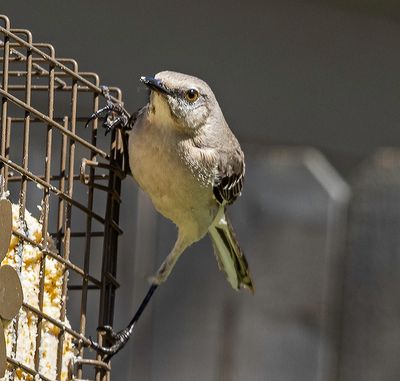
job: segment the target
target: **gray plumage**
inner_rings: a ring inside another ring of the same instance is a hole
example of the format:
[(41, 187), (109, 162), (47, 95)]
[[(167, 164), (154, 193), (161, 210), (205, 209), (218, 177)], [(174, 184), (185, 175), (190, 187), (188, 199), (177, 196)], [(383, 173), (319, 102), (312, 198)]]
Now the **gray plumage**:
[(195, 77), (169, 71), (157, 73), (156, 78), (142, 77), (142, 81), (151, 89), (149, 103), (137, 113), (129, 137), (129, 162), (132, 173), (139, 185), (150, 197), (156, 209), (178, 226), (178, 238), (174, 247), (152, 280), (155, 284), (159, 284), (166, 280), (180, 255), (190, 245), (200, 239), (208, 232), (212, 239), (216, 256), (221, 270), (225, 273), (230, 284), (236, 289), (244, 286), (254, 291), (246, 260), (236, 240), (231, 226), (225, 215), (226, 206), (232, 203), (241, 194), (245, 169), (243, 153), (237, 140), (228, 126), (213, 92), (205, 82)]

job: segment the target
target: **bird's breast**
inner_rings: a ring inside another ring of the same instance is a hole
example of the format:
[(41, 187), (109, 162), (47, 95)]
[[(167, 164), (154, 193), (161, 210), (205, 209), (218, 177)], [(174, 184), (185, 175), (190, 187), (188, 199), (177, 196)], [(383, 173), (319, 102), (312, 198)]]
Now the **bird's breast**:
[(149, 195), (158, 211), (173, 221), (179, 226), (189, 219), (202, 219), (211, 221), (214, 215), (214, 206), (215, 202), (212, 195), (212, 184), (198, 176), (188, 164), (191, 160), (186, 160), (179, 148), (179, 143), (175, 135), (167, 130), (171, 127), (154, 126), (143, 121), (135, 126), (130, 135), (129, 142), (129, 158), (131, 171), (139, 186)]

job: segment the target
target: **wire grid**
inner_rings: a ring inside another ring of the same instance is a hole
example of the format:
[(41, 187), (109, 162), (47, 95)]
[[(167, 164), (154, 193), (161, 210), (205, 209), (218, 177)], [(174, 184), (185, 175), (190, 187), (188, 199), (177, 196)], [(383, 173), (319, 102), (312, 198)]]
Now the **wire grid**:
[[(111, 134), (111, 139), (97, 139), (98, 120), (93, 121), (90, 129), (83, 128), (88, 116), (98, 108), (102, 92), (99, 86), (99, 78), (95, 73), (79, 72), (77, 62), (71, 59), (57, 59), (53, 46), (43, 43), (33, 43), (29, 30), (11, 29), (8, 17), (0, 15), (0, 94), (1, 100), (0, 175), (4, 178), (2, 191), (10, 190), (10, 198), (16, 195), (19, 206), (19, 218), (23, 222), (27, 205), (41, 203), (42, 237), (53, 236), (57, 250), (51, 248), (45, 241), (38, 245), (19, 231), (13, 231), (22, 243), (27, 242), (39, 248), (44, 253), (40, 266), (41, 274), (45, 273), (45, 256), (54, 258), (64, 266), (62, 293), (61, 318), (57, 320), (43, 313), (44, 275), (40, 279), (38, 309), (24, 302), (23, 307), (38, 316), (38, 323), (34, 369), (15, 360), (15, 352), (6, 357), (10, 368), (21, 368), (24, 372), (47, 381), (52, 381), (39, 372), (39, 350), (41, 342), (41, 324), (46, 320), (60, 328), (57, 358), (57, 380), (61, 380), (62, 352), (65, 331), (76, 340), (79, 357), (69, 369), (69, 379), (87, 379), (87, 373), (97, 380), (110, 380), (110, 366), (102, 361), (100, 355), (88, 349), (90, 345), (88, 327), (89, 317), (93, 304), (98, 310), (98, 325), (112, 324), (115, 291), (118, 286), (116, 279), (116, 258), (118, 237), (122, 232), (118, 225), (123, 158), (121, 136), (115, 132)], [(72, 329), (65, 324), (67, 297), (78, 302), (79, 316), (72, 317), (68, 314)], [(113, 101), (121, 101), (121, 91), (116, 88), (109, 88)]]

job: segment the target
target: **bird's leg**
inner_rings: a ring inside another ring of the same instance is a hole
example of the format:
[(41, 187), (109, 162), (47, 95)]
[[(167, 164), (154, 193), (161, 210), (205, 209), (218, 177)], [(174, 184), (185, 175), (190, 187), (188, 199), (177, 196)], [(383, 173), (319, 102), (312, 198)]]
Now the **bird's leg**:
[(164, 261), (155, 275), (149, 279), (151, 283), (159, 285), (166, 281), (176, 263), (180, 256), (183, 252), (189, 245), (188, 243), (182, 236), (178, 235), (178, 239), (174, 246), (174, 247), (170, 253)]
[(156, 275), (151, 280), (151, 285), (146, 295), (132, 319), (126, 328), (116, 333), (113, 328), (109, 326), (100, 327), (97, 329), (101, 332), (105, 332), (103, 336), (106, 344), (110, 346), (105, 347), (100, 345), (92, 340), (91, 341), (91, 346), (101, 353), (105, 355), (104, 361), (108, 361), (125, 346), (132, 334), (136, 324), (146, 307), (157, 287), (167, 279), (179, 257), (191, 242), (187, 240), (182, 236), (178, 234), (178, 238), (171, 252), (160, 267)]
[(135, 326), (140, 317), (145, 309), (158, 286), (157, 284), (152, 284), (149, 289), (145, 297), (142, 301), (138, 309), (135, 314), (126, 328), (118, 332), (115, 332), (112, 327), (109, 326), (99, 327), (97, 331), (104, 332), (103, 336), (106, 344), (110, 346), (105, 347), (100, 345), (92, 340), (91, 341), (91, 346), (96, 350), (105, 355), (103, 360), (107, 362), (117, 353), (124, 347), (131, 336), (133, 332)]

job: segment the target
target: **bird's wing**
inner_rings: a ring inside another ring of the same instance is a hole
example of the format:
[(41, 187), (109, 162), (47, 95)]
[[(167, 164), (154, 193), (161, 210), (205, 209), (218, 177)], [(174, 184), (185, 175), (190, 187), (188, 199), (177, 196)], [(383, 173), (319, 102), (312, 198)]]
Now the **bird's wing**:
[(122, 138), (123, 145), (124, 163), (124, 170), (125, 174), (129, 174), (132, 175), (132, 173), (129, 164), (129, 148), (128, 150), (129, 133), (134, 127), (134, 125), (140, 114), (143, 110), (144, 106), (136, 111), (130, 116), (126, 125), (120, 130)]
[(217, 165), (217, 172), (213, 187), (213, 192), (215, 197), (220, 204), (232, 204), (239, 195), (240, 197), (244, 179), (245, 167), (243, 154), (241, 150), (238, 149), (233, 152), (228, 153), (224, 153), (221, 155)]
[(129, 118), (127, 125), (125, 128), (127, 130), (132, 130), (133, 127), (141, 112), (143, 111), (144, 107), (141, 107), (133, 113), (131, 115)]

